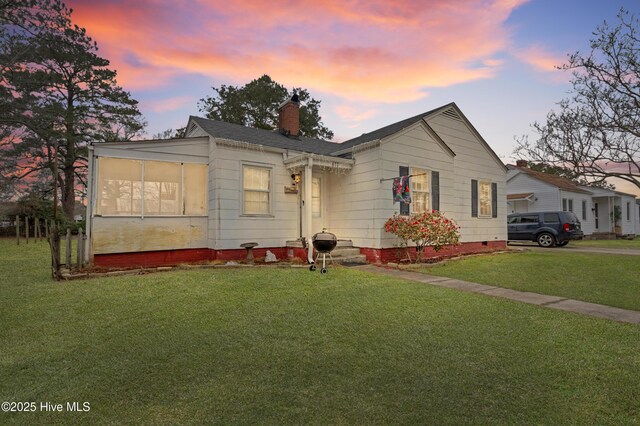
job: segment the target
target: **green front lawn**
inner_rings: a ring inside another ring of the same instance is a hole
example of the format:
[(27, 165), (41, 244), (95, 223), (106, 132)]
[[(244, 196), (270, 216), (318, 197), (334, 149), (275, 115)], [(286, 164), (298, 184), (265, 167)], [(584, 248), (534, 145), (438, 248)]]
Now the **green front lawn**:
[(618, 239), (614, 240), (589, 240), (571, 241), (568, 247), (592, 247), (603, 248), (626, 249), (631, 249), (640, 250), (640, 237), (636, 237), (635, 239), (631, 240)]
[(0, 401), (65, 403), (75, 401), (91, 403), (88, 413), (0, 413), (0, 424), (103, 423), (148, 424), (210, 423), (327, 424), (413, 423), (420, 424), (630, 424), (640, 422), (640, 328), (509, 301), (380, 276), (345, 268), (331, 267), (327, 276), (301, 269), (194, 270), (56, 283), (49, 281), (45, 244), (15, 247), (9, 242), (0, 243)]
[(429, 274), (448, 277), (518, 290), (553, 295), (640, 311), (640, 257), (636, 256), (566, 252), (559, 249), (542, 252), (513, 253), (471, 257), (426, 267), (420, 271)]

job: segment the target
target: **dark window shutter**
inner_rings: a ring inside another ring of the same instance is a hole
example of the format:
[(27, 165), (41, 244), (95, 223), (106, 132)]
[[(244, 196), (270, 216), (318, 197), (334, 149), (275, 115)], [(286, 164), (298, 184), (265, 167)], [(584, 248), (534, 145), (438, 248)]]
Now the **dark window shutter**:
[[(410, 212), (410, 208), (409, 204), (401, 202), (400, 203), (400, 214), (408, 216)], [(408, 176), (409, 174), (409, 167), (405, 166), (399, 166), (399, 176)]]
[(497, 209), (498, 211), (497, 194), (497, 183), (492, 183), (491, 186), (492, 207), (492, 216), (493, 218), (497, 218), (498, 214)]
[(439, 210), (439, 203), (440, 199), (439, 194), (439, 172), (433, 171), (431, 173), (431, 182), (432, 204), (432, 210)]
[(473, 179), (471, 181), (471, 213), (472, 217), (478, 217), (478, 181)]

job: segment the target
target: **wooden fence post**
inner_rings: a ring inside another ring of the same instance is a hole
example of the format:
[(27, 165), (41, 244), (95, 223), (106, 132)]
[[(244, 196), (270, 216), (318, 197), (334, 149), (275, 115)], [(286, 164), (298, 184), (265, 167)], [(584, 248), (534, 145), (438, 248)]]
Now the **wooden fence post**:
[(29, 242), (29, 217), (27, 216), (25, 216), (25, 230), (26, 244), (30, 243)]
[(16, 233), (17, 245), (20, 245), (20, 219), (18, 215), (16, 215), (15, 224), (16, 229)]
[(52, 221), (49, 234), (50, 236), (49, 240), (51, 249), (52, 257), (52, 276), (56, 281), (60, 281), (60, 241), (59, 234), (56, 222)]
[(34, 217), (34, 240), (37, 241), (38, 241), (40, 236), (39, 233), (39, 221), (38, 217)]
[(82, 228), (78, 228), (77, 249), (77, 265), (78, 269), (82, 269), (83, 265), (83, 250), (84, 246), (83, 241), (83, 230)]
[(67, 227), (66, 236), (66, 259), (65, 264), (66, 262), (66, 266), (69, 270), (71, 267), (71, 249), (72, 245), (71, 236), (71, 229)]

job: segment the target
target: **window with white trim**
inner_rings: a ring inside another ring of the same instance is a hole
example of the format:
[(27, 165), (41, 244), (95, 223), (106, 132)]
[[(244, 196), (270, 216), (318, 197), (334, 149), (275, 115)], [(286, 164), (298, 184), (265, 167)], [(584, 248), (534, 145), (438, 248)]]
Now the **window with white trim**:
[(243, 167), (243, 214), (250, 215), (270, 215), (271, 185), (271, 167), (263, 167), (245, 164)]
[(410, 179), (411, 184), (412, 200), (411, 209), (412, 207), (412, 213), (422, 213), (431, 210), (430, 199), (430, 188), (429, 171), (418, 168), (412, 168), (411, 173), (412, 177)]
[(312, 177), (312, 211), (313, 217), (321, 217), (321, 179), (317, 177)]
[(493, 212), (492, 211), (492, 195), (491, 182), (483, 181), (479, 181), (479, 217), (491, 217)]

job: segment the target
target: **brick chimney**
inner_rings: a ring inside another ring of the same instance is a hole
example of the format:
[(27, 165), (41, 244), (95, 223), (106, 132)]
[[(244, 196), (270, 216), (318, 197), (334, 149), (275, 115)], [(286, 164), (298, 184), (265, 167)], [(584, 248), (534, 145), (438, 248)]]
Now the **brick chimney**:
[(516, 162), (516, 166), (519, 167), (527, 168), (528, 166), (528, 161), (526, 160), (517, 160)]
[(279, 116), (278, 131), (284, 135), (296, 138), (299, 136), (300, 124), (299, 101), (298, 95), (294, 94), (291, 99), (284, 102), (279, 106)]

